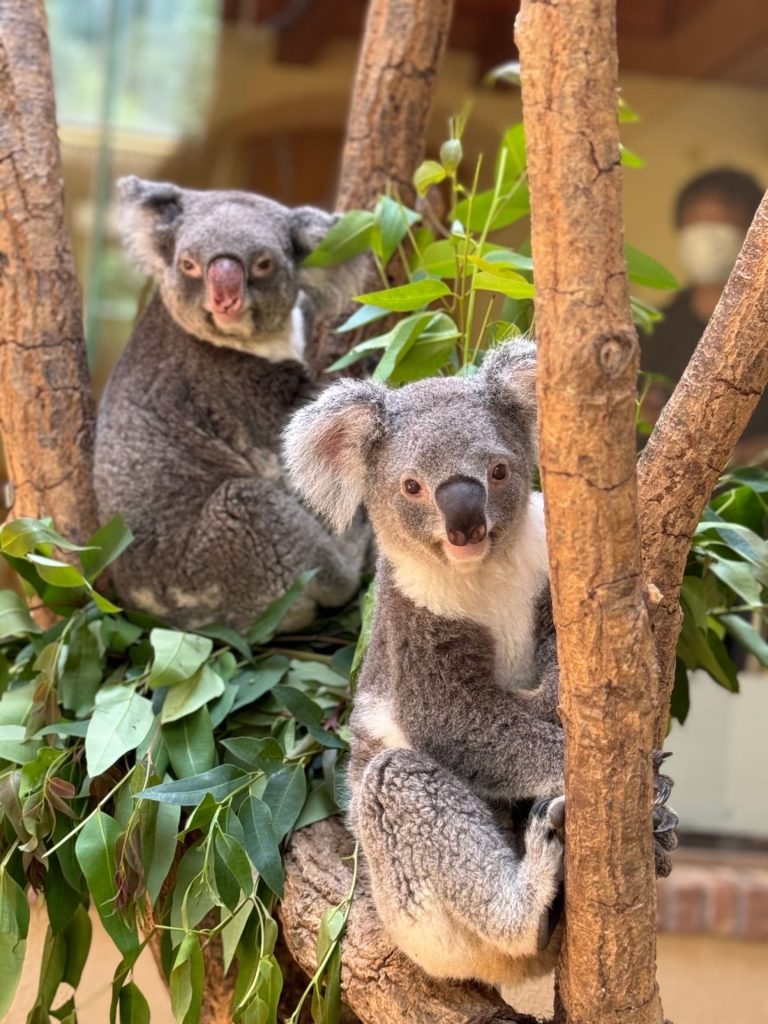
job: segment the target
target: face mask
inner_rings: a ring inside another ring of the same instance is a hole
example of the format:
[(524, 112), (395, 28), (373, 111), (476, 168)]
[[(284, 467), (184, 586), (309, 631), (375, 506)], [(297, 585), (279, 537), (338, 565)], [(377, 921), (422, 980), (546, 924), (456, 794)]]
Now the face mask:
[(691, 283), (695, 285), (716, 285), (725, 283), (736, 260), (745, 237), (745, 230), (735, 225), (711, 221), (702, 221), (680, 229), (678, 237), (678, 255)]

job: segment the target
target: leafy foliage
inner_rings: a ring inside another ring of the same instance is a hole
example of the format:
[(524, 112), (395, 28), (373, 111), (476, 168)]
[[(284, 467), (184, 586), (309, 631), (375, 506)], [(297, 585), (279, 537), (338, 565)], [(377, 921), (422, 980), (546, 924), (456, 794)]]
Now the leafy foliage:
[[(357, 604), (319, 625), (320, 635), (273, 638), (282, 618), (313, 574), (307, 574), (258, 618), (247, 638), (216, 625), (194, 633), (171, 629), (143, 615), (122, 612), (94, 587), (98, 576), (132, 539), (121, 520), (113, 520), (82, 548), (70, 543), (44, 521), (15, 520), (0, 528), (0, 550), (30, 592), (64, 617), (46, 630), (35, 624), (21, 595), (7, 590), (0, 595), (0, 1014), (10, 1005), (22, 969), (29, 921), (27, 885), (45, 894), (49, 923), (39, 989), (29, 1021), (76, 1020), (74, 996), (63, 1009), (55, 1003), (62, 981), (76, 987), (91, 944), (88, 907), (92, 902), (122, 958), (114, 977), (111, 1021), (132, 1024), (149, 1020), (146, 1001), (132, 978), (133, 965), (152, 934), (160, 933), (174, 1013), (180, 1024), (198, 1021), (203, 991), (203, 945), (220, 934), (226, 962), (240, 965), (232, 1020), (245, 1023), (275, 1021), (283, 981), (274, 953), (277, 928), (272, 912), (285, 884), (281, 846), (292, 831), (336, 812), (340, 759), (346, 746), (348, 686), (361, 622)], [(321, 936), (320, 967), (308, 988), (316, 1020), (332, 1020), (339, 997), (340, 940), (350, 900), (329, 912)]]
[[(460, 173), (463, 162), (462, 137), (467, 117), (453, 119), (450, 138), (440, 147), (440, 160), (427, 160), (415, 171), (414, 184), (421, 199), (421, 214), (390, 196), (381, 197), (373, 211), (349, 211), (305, 262), (312, 266), (327, 266), (369, 251), (378, 269), (384, 287), (356, 297), (361, 306), (338, 330), (345, 332), (368, 326), (387, 316), (388, 330), (360, 342), (329, 368), (337, 372), (363, 359), (377, 359), (373, 377), (396, 385), (432, 375), (471, 372), (488, 348), (531, 329), (533, 321), (534, 271), (527, 240), (516, 249), (496, 240), (501, 232), (526, 219), (530, 213), (524, 129), (522, 123), (512, 125), (500, 138), (490, 188), (481, 188), (482, 158), (478, 160), (469, 178), (463, 179)], [(629, 244), (624, 248), (630, 281), (650, 288), (669, 289), (678, 287), (674, 276), (656, 261)], [(662, 314), (637, 298), (631, 304), (638, 327), (649, 332)], [(408, 283), (390, 286), (386, 267), (395, 254), (407, 273)], [(450, 194), (445, 224), (434, 207), (432, 189), (448, 186)], [(517, 68), (510, 65), (497, 70), (498, 79), (516, 81)], [(624, 148), (621, 162), (638, 167), (640, 159)], [(621, 120), (630, 121), (637, 116), (624, 103), (620, 108)]]

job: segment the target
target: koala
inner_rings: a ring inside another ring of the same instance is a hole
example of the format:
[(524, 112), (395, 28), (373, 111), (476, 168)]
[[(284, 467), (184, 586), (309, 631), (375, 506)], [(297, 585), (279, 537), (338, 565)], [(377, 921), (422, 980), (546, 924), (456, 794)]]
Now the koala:
[[(559, 943), (552, 937), (562, 876), (563, 770), (564, 738), (557, 711), (558, 671), (550, 601), (542, 497), (530, 487), (535, 455), (535, 346), (515, 340), (491, 353), (477, 375), (423, 380), (393, 391), (373, 382), (341, 381), (293, 417), (285, 436), (286, 463), (300, 492), (337, 529), (344, 529), (361, 501), (367, 508), (379, 549), (374, 620), (350, 721), (353, 734), (349, 771), (349, 822), (364, 851), (379, 916), (396, 944), (430, 975), (506, 986), (551, 970)], [(662, 861), (674, 843), (675, 815), (662, 807), (672, 782), (658, 775), (654, 825)]]
[(280, 437), (290, 415), (315, 395), (302, 361), (303, 321), (300, 298), (315, 312), (340, 306), (355, 288), (359, 274), (351, 264), (322, 270), (302, 270), (301, 263), (336, 221), (334, 215), (309, 207), (289, 209), (264, 197), (235, 191), (195, 191), (129, 177), (119, 181), (121, 230), (129, 253), (138, 266), (158, 284), (108, 382), (98, 413), (94, 483), (101, 517), (122, 513), (136, 539), (114, 566), (114, 584), (120, 600), (183, 629), (218, 622), (245, 631), (269, 602), (282, 595), (303, 570), (318, 570), (282, 628), (295, 629), (311, 619), (317, 606), (340, 606), (356, 593), (369, 548), (370, 529), (359, 516), (340, 538), (332, 534), (290, 488), (280, 460)]

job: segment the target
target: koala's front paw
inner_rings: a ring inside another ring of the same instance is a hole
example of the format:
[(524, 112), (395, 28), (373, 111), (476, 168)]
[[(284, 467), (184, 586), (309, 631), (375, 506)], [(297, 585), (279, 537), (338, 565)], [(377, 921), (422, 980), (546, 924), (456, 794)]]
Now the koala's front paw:
[(667, 877), (671, 871), (671, 860), (668, 854), (678, 846), (678, 840), (676, 830), (679, 820), (674, 811), (666, 805), (674, 783), (672, 779), (659, 771), (663, 763), (671, 754), (657, 749), (652, 756), (653, 768), (654, 804), (652, 814), (654, 845), (655, 873), (659, 877)]
[(531, 809), (530, 816), (546, 821), (552, 830), (561, 833), (563, 832), (565, 823), (565, 796), (542, 798), (534, 803)]

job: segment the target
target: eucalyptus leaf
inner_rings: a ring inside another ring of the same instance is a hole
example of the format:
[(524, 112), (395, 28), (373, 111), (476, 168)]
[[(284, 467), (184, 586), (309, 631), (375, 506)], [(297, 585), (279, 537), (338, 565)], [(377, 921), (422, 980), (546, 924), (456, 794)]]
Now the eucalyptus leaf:
[(166, 722), (162, 727), (162, 733), (174, 773), (178, 779), (198, 775), (211, 769), (215, 766), (216, 757), (212, 723), (207, 707), (203, 706), (196, 711), (177, 720)]
[(270, 809), (275, 837), (279, 843), (292, 829), (304, 805), (307, 789), (305, 771), (300, 763), (289, 768), (285, 768), (270, 776), (263, 795), (263, 801)]
[(203, 957), (198, 938), (193, 934), (187, 934), (183, 939), (179, 947), (170, 976), (170, 987), (172, 1008), (177, 1024), (197, 1024), (201, 1010), (204, 979), (204, 966)]
[(264, 644), (274, 636), (286, 614), (318, 571), (313, 569), (302, 573), (291, 586), (284, 595), (272, 602), (258, 618), (248, 633), (248, 639), (251, 644), (256, 645)]
[(147, 684), (154, 688), (175, 685), (193, 676), (201, 666), (210, 656), (213, 649), (212, 639), (200, 635), (162, 628), (153, 628), (150, 633), (150, 644), (155, 655)]
[(104, 927), (122, 954), (127, 955), (138, 950), (140, 944), (134, 925), (128, 923), (115, 909), (117, 893), (115, 882), (115, 851), (120, 831), (114, 819), (100, 810), (96, 810), (89, 818), (77, 836), (75, 852)]
[(62, 561), (41, 555), (31, 553), (26, 556), (27, 561), (33, 563), (41, 579), (60, 588), (73, 588), (87, 585), (86, 581), (81, 572), (73, 566)]
[(452, 290), (442, 281), (428, 278), (422, 280), (380, 291), (371, 292), (356, 297), (356, 301), (385, 308), (398, 312), (406, 312), (416, 310), (440, 298), (450, 295)]
[(177, 684), (168, 690), (161, 712), (161, 721), (165, 724), (173, 722), (193, 713), (224, 693), (226, 683), (206, 662), (190, 679)]
[(304, 259), (302, 266), (306, 268), (331, 266), (350, 259), (364, 252), (370, 245), (375, 222), (374, 215), (368, 211), (352, 210), (343, 215), (330, 229), (318, 247)]
[(38, 634), (42, 631), (34, 622), (23, 599), (15, 591), (3, 590), (0, 594), (0, 640), (12, 637), (24, 636), (30, 634)]
[(121, 516), (115, 516), (97, 531), (88, 541), (88, 547), (82, 551), (80, 559), (88, 580), (93, 581), (133, 542), (133, 534)]
[(4, 1017), (12, 1002), (20, 979), (25, 955), (30, 915), (26, 894), (5, 869), (0, 869), (0, 1018)]
[(345, 320), (343, 324), (335, 329), (335, 333), (343, 333), (357, 330), (385, 316), (389, 315), (391, 311), (383, 307), (377, 307), (372, 305), (362, 306), (356, 310)]
[(151, 701), (139, 695), (133, 687), (124, 685), (114, 685), (102, 689), (96, 694), (94, 710), (85, 739), (85, 754), (89, 775), (93, 777), (101, 774), (126, 753), (135, 749), (142, 742), (153, 725), (154, 717)]
[(674, 275), (654, 259), (626, 242), (624, 249), (629, 279), (633, 282), (647, 287), (661, 289), (677, 289), (681, 286)]
[(416, 170), (413, 176), (413, 183), (419, 196), (425, 196), (430, 187), (443, 181), (447, 176), (447, 172), (443, 165), (433, 160), (429, 159), (422, 162)]
[(140, 812), (140, 842), (144, 867), (144, 882), (151, 905), (157, 901), (163, 884), (173, 864), (177, 848), (177, 835), (181, 813), (178, 805), (153, 801), (143, 801)]
[(384, 265), (388, 263), (407, 233), (410, 227), (421, 219), (419, 214), (388, 196), (380, 196), (374, 211), (374, 225), (371, 241), (372, 247), (379, 257)]
[(201, 802), (206, 795), (210, 795), (214, 800), (220, 801), (242, 786), (247, 777), (244, 772), (232, 765), (220, 765), (210, 770), (191, 777), (172, 782), (163, 783), (144, 790), (139, 795), (145, 799), (186, 806), (194, 806)]
[(284, 884), (284, 871), (269, 807), (259, 798), (250, 792), (238, 811), (238, 817), (243, 827), (245, 840), (245, 847), (251, 861), (264, 881), (277, 896), (282, 897)]
[(126, 984), (120, 989), (118, 1006), (119, 1005), (120, 1024), (150, 1024), (151, 1018), (149, 1004), (135, 982), (131, 981)]

